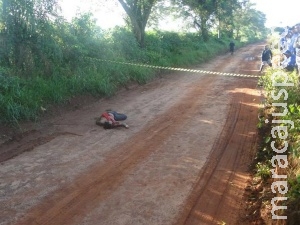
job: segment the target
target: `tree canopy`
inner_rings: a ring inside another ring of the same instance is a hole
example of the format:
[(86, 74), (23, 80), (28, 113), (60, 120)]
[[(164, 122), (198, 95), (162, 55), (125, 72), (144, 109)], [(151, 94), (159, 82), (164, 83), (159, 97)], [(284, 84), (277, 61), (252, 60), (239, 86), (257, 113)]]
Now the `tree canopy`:
[(2, 0), (1, 23), (0, 31), (1, 37), (1, 62), (7, 65), (13, 65), (25, 72), (31, 72), (32, 67), (36, 66), (35, 62), (40, 60), (40, 63), (47, 63), (49, 58), (54, 56), (52, 51), (54, 46), (48, 47), (55, 44), (54, 40), (49, 36), (53, 31), (53, 22), (58, 16), (59, 8), (57, 0)]
[[(39, 70), (44, 74), (52, 74), (55, 68), (65, 63), (76, 67), (78, 59), (80, 55), (98, 56), (102, 51), (98, 40), (101, 35), (101, 29), (97, 25), (92, 13), (78, 14), (72, 21), (68, 22), (61, 16), (60, 4), (58, 0), (0, 0), (0, 66), (12, 68), (15, 73), (25, 75), (29, 75), (35, 70)], [(255, 10), (248, 0), (170, 0), (166, 1), (158, 0), (118, 0), (117, 2), (122, 6), (127, 15), (128, 26), (123, 29), (130, 29), (139, 47), (144, 48), (147, 44), (145, 40), (146, 32), (149, 25), (156, 26), (151, 20), (162, 21), (169, 15), (178, 18), (183, 18), (188, 30), (189, 27), (195, 27), (198, 31), (199, 39), (205, 42), (218, 34), (222, 36), (241, 40), (255, 38), (262, 38), (265, 30), (265, 15), (261, 12)], [(105, 7), (106, 0), (103, 0), (101, 6)], [(118, 42), (115, 38), (119, 35), (114, 35), (114, 41)], [(99, 48), (99, 54), (94, 50)], [(96, 0), (89, 2), (95, 4)]]
[[(177, 17), (181, 16), (193, 24), (187, 24), (187, 26), (196, 28), (201, 36), (203, 41), (207, 41), (210, 37), (216, 33), (233, 38), (240, 38), (244, 35), (250, 35), (249, 30), (255, 31), (254, 35), (261, 36), (263, 30), (265, 30), (265, 17), (263, 13), (258, 11), (253, 8), (254, 5), (249, 2), (249, 0), (170, 0), (168, 1), (152, 0), (143, 1), (139, 0), (118, 0), (129, 17), (129, 24), (140, 46), (143, 47), (145, 43), (144, 42), (145, 30), (149, 21), (149, 19), (156, 18), (156, 20), (163, 20), (166, 14), (171, 12)], [(150, 15), (156, 13), (155, 17)], [(159, 8), (161, 10), (152, 10)]]
[(130, 19), (131, 25), (132, 30), (137, 40), (141, 47), (144, 47), (145, 30), (149, 17), (151, 13), (151, 9), (152, 9), (154, 5), (158, 0), (118, 0), (124, 9)]

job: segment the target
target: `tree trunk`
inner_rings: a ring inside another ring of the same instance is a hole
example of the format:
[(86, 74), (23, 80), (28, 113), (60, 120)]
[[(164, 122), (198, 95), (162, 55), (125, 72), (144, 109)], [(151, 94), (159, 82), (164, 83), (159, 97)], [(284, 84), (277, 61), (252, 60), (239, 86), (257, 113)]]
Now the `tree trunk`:
[(140, 47), (143, 48), (145, 47), (144, 38), (145, 40), (145, 26), (142, 21), (138, 21), (135, 17), (129, 15), (132, 26), (132, 32), (133, 32), (136, 39)]
[(204, 42), (205, 40), (205, 42), (209, 40), (208, 29), (207, 30), (206, 20), (201, 19), (201, 31), (203, 39)]
[(140, 47), (145, 47), (145, 28), (151, 12), (151, 10), (153, 6), (156, 2), (158, 0), (150, 0), (144, 1), (136, 0), (128, 1), (118, 0), (129, 17), (130, 19), (132, 30)]

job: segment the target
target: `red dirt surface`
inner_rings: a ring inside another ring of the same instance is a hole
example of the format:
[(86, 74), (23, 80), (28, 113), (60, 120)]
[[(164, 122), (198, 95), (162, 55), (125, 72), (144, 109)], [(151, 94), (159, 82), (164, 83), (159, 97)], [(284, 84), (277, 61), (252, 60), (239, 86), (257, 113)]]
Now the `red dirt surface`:
[[(133, 87), (119, 92), (116, 96), (108, 99), (94, 100), (82, 98), (72, 110), (57, 109), (56, 116), (46, 118), (36, 123), (22, 125), (24, 133), (12, 136), (8, 130), (1, 129), (0, 162), (0, 225), (17, 224), (23, 225), (44, 224), (62, 225), (71, 224), (103, 225), (140, 224), (162, 225), (173, 224), (247, 224), (242, 215), (245, 203), (243, 197), (249, 176), (248, 167), (251, 163), (255, 154), (257, 139), (257, 117), (260, 100), (260, 92), (256, 87), (258, 78), (233, 77), (184, 72), (176, 72), (163, 76), (146, 85)], [(203, 70), (257, 75), (259, 67), (259, 55), (264, 46), (255, 44), (239, 49), (233, 56), (225, 54), (195, 68)], [(95, 125), (95, 119), (106, 109), (113, 109), (127, 114), (129, 129), (122, 128), (107, 130)]]

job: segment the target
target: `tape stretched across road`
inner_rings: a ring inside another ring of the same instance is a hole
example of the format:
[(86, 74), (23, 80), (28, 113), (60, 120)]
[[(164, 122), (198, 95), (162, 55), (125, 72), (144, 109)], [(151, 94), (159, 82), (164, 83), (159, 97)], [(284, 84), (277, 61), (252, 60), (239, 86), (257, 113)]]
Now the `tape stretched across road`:
[(160, 69), (178, 71), (189, 72), (194, 73), (198, 73), (216, 75), (228, 76), (239, 77), (256, 78), (261, 77), (258, 75), (250, 75), (244, 74), (228, 73), (218, 72), (193, 69), (189, 69), (172, 67), (168, 67), (156, 66), (144, 64), (133, 63), (125, 62), (114, 61), (112, 60), (99, 59), (87, 57), (86, 58), (94, 60), (112, 63), (117, 64), (129, 65), (134, 66), (144, 67), (156, 69)]

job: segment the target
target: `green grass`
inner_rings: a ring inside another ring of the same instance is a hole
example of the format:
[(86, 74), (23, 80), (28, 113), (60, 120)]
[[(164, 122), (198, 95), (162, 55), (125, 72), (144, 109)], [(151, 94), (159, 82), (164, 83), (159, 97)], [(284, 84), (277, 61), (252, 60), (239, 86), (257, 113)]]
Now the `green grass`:
[[(275, 87), (272, 82), (272, 74), (280, 72), (284, 72), (279, 69), (274, 70), (270, 69), (265, 76), (261, 77), (259, 83), (263, 84), (267, 98), (266, 100), (267, 104), (265, 111), (270, 121), (275, 120), (290, 121), (294, 122), (294, 127), (286, 123), (280, 124), (270, 124), (259, 126), (261, 130), (266, 126), (270, 126), (268, 129), (269, 131), (276, 126), (287, 126), (288, 132), (287, 138), (283, 139), (288, 142), (288, 149), (286, 153), (288, 156), (288, 166), (285, 170), (280, 169), (281, 173), (288, 175), (288, 191), (286, 195), (288, 198), (287, 206), (289, 214), (290, 212), (292, 216), (288, 216), (288, 220), (292, 218), (293, 211), (299, 211), (300, 209), (299, 205), (300, 197), (300, 123), (300, 96), (299, 79), (296, 73), (288, 73), (288, 82), (294, 83), (294, 86), (287, 87)], [(275, 137), (271, 137), (270, 131), (269, 133), (264, 133), (263, 142), (260, 150), (257, 154), (258, 163), (256, 165), (257, 175), (265, 179), (270, 178), (270, 169), (274, 169), (273, 168), (269, 160), (276, 154), (270, 147), (271, 140), (275, 142), (275, 146), (283, 146), (283, 140), (276, 135)], [(272, 103), (287, 103), (287, 107), (288, 111), (285, 116), (276, 117), (272, 116), (272, 112), (282, 112), (282, 109), (278, 109), (281, 107), (272, 107)], [(282, 88), (286, 90), (288, 94), (288, 99), (284, 99), (282, 94), (277, 101), (273, 98), (271, 93), (277, 95)], [(282, 77), (278, 76), (277, 82), (281, 81)]]
[(188, 67), (208, 60), (217, 55), (222, 54), (228, 50), (229, 39), (219, 39), (213, 38), (208, 42), (204, 43), (197, 34), (181, 34), (170, 32), (154, 32), (147, 34), (146, 39), (147, 48), (143, 49), (139, 48), (131, 32), (123, 29), (118, 29), (105, 37), (110, 40), (99, 38), (98, 43), (93, 51), (76, 47), (67, 51), (60, 63), (52, 64), (51, 73), (43, 73), (42, 66), (37, 66), (30, 76), (25, 76), (17, 70), (13, 68), (0, 67), (0, 124), (11, 124), (15, 125), (21, 121), (36, 120), (50, 105), (63, 104), (73, 97), (87, 94), (99, 97), (114, 95), (119, 88), (125, 86), (130, 82), (136, 82), (140, 84), (144, 84), (152, 80), (157, 75), (164, 71), (143, 67), (112, 63), (103, 61), (102, 59), (123, 62), (130, 62), (157, 66), (172, 67)]

